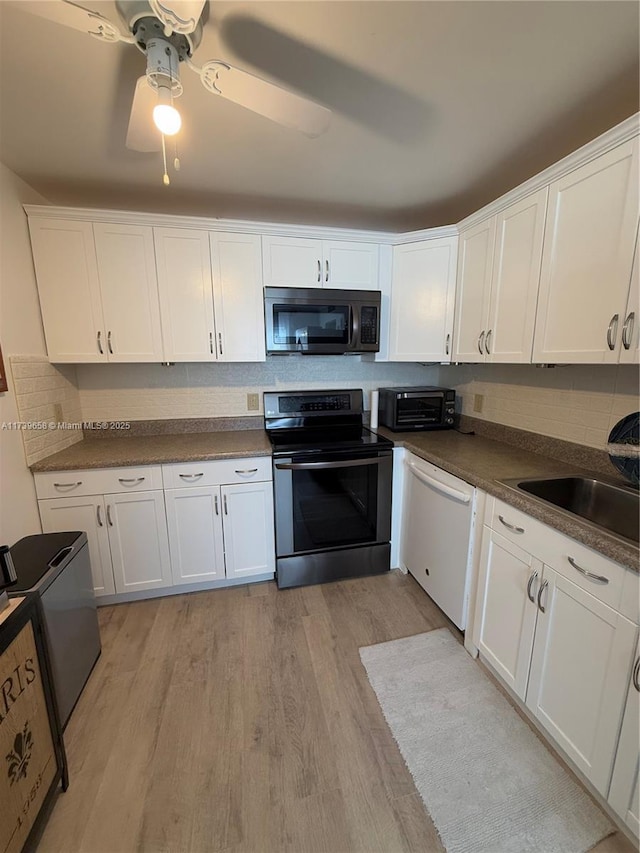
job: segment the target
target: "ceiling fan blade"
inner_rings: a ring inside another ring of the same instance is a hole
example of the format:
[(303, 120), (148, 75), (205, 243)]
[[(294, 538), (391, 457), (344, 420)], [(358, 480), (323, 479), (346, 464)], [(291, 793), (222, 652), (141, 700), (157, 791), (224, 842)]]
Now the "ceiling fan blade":
[(175, 33), (188, 34), (195, 30), (207, 0), (149, 0), (149, 4), (154, 15), (168, 28)]
[(35, 15), (88, 34), (103, 42), (134, 41), (131, 37), (123, 35), (119, 28), (106, 18), (99, 14), (67, 0), (30, 0), (30, 2), (21, 2), (16, 5), (21, 9)]
[(197, 69), (192, 63), (188, 64), (200, 74), (203, 85), (210, 91), (280, 124), (300, 131), (310, 137), (316, 137), (326, 131), (331, 117), (331, 111), (321, 105), (250, 73), (213, 59)]
[(126, 141), (126, 147), (133, 150), (144, 152), (156, 152), (161, 150), (161, 136), (154, 123), (152, 114), (157, 102), (157, 92), (149, 86), (146, 76), (141, 76), (137, 81), (130, 115)]

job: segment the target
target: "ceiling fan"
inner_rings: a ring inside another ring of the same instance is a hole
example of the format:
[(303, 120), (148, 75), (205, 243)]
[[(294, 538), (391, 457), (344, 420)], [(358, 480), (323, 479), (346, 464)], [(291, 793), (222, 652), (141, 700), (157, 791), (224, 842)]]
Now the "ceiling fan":
[[(181, 62), (199, 76), (203, 85), (209, 92), (223, 97), (284, 126), (295, 129), (311, 137), (319, 136), (327, 129), (331, 115), (330, 110), (310, 100), (219, 59), (213, 59), (198, 65), (194, 60), (194, 54), (200, 44), (208, 10), (206, 0), (116, 0), (115, 5), (120, 20), (117, 24), (87, 6), (97, 6), (96, 0), (87, 0), (86, 7), (70, 0), (46, 0), (38, 2), (19, 3), (21, 9), (86, 33), (103, 42), (123, 42), (133, 44), (147, 57), (146, 74), (138, 79), (135, 89), (125, 145), (133, 150), (146, 152), (164, 150), (164, 136), (178, 133), (182, 120), (173, 103), (183, 92), (179, 69)], [(169, 183), (165, 162), (164, 183)]]

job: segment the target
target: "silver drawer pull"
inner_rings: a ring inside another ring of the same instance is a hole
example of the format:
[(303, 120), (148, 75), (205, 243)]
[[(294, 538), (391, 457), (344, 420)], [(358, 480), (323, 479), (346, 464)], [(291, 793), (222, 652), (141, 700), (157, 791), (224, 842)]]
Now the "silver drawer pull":
[(571, 556), (567, 556), (567, 559), (571, 566), (584, 576), (593, 581), (604, 584), (608, 584), (609, 580), (607, 577), (600, 575), (595, 574), (588, 571), (579, 566)]
[(640, 655), (636, 661), (634, 666), (632, 678), (635, 689), (640, 693)]
[(112, 346), (112, 333), (109, 329), (107, 337), (107, 342), (108, 350), (110, 354), (114, 354), (114, 352)]
[(629, 350), (631, 346), (631, 341), (632, 339), (635, 321), (635, 312), (631, 311), (628, 315), (625, 320), (622, 333), (622, 342), (625, 350)]
[(445, 354), (449, 356), (451, 335), (450, 333), (446, 335)]
[(219, 511), (218, 496), (214, 494), (214, 503), (215, 513), (217, 517), (219, 515)]
[(198, 479), (204, 476), (204, 472), (199, 472), (201, 473), (184, 474), (180, 473), (179, 477), (185, 480), (193, 480)]
[(54, 482), (54, 487), (58, 489), (73, 489), (83, 484), (81, 480), (76, 482), (66, 483), (58, 483)]
[(538, 577), (538, 572), (534, 571), (531, 575), (528, 582), (527, 587), (527, 596), (531, 602), (531, 603), (535, 604), (535, 592), (532, 596), (532, 586)]
[(544, 614), (546, 611), (544, 606), (542, 605), (541, 600), (542, 595), (546, 587), (548, 587), (548, 580), (544, 580), (541, 585), (537, 597), (538, 607), (540, 611)]
[(110, 527), (114, 527), (113, 522), (111, 516), (111, 506), (107, 503), (106, 510), (107, 522)]
[(477, 347), (478, 345), (479, 354), (484, 355), (483, 348), (483, 344), (485, 335), (485, 331), (483, 330), (480, 334), (478, 340)]
[(209, 340), (210, 352), (211, 354), (215, 354), (214, 350), (213, 333), (214, 332), (210, 332), (209, 335)]
[(119, 482), (124, 485), (136, 485), (144, 481), (146, 477), (142, 476), (143, 477), (131, 478), (118, 478)]
[(103, 527), (104, 525), (101, 516), (101, 508), (100, 504), (98, 504), (96, 510), (97, 508), (97, 523), (99, 527)]
[(511, 524), (506, 521), (505, 520), (502, 515), (498, 516), (500, 522), (508, 529), (516, 533), (521, 534), (525, 532), (524, 528), (517, 526)]
[(104, 354), (104, 350), (103, 349), (101, 340), (102, 332), (99, 330), (97, 333), (97, 346), (100, 354)]
[(235, 473), (239, 475), (247, 475), (255, 473), (258, 471), (258, 468), (254, 468), (250, 469), (235, 469)]
[(486, 335), (484, 343), (486, 354), (490, 355), (491, 353), (490, 346), (490, 341), (492, 334), (492, 329), (490, 329), (486, 334)]
[(227, 497), (226, 495), (227, 494), (223, 495), (223, 502), (224, 514), (227, 515), (228, 515)]
[(619, 316), (616, 312), (612, 317), (608, 327), (607, 334), (607, 342), (609, 350), (613, 351), (615, 347), (615, 341), (617, 336), (617, 332)]

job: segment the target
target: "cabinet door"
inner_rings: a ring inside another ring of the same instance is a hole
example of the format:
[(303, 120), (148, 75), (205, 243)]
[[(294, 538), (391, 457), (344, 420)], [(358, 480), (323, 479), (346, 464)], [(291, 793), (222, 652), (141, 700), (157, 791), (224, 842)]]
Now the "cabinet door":
[(118, 593), (138, 591), (171, 586), (172, 582), (163, 491), (155, 491), (105, 495), (106, 514), (116, 589)]
[(224, 517), (224, 535), (226, 574), (228, 578), (236, 578), (275, 571), (275, 553), (272, 482), (260, 482), (225, 486), (221, 487)]
[(159, 303), (152, 227), (93, 223), (105, 324), (107, 333), (107, 347), (109, 361), (124, 362), (161, 362), (163, 358)]
[(516, 203), (496, 216), (496, 232), (488, 325), (485, 335), (485, 348), (490, 362), (513, 363), (530, 363), (531, 359), (542, 253), (545, 216), (548, 190), (544, 189)]
[(461, 233), (458, 257), (458, 271), (454, 328), (453, 360), (461, 362), (483, 362), (486, 358), (484, 342), (488, 326), (488, 317), (493, 256), (495, 239), (496, 217), (491, 218)]
[(389, 361), (446, 361), (450, 360), (455, 282), (457, 238), (453, 237), (397, 246), (393, 249), (393, 271), (391, 297), (391, 324)]
[(53, 362), (99, 362), (108, 360), (93, 232), (91, 223), (55, 219), (31, 218), (29, 225), (36, 278), (49, 359)]
[(265, 361), (264, 313), (261, 268), (261, 248), (259, 235), (227, 233), (212, 233), (210, 237), (217, 339), (217, 359), (224, 361)]
[(544, 570), (544, 584), (539, 597), (540, 603), (526, 704), (555, 741), (602, 795), (607, 795), (636, 642), (636, 628), (630, 621), (545, 565)]
[(46, 533), (77, 530), (86, 532), (95, 594), (97, 596), (113, 594), (115, 590), (104, 502), (102, 496), (88, 496), (51, 499), (38, 501), (43, 530)]
[(608, 798), (609, 804), (622, 818), (636, 836), (640, 836), (640, 787), (639, 783), (640, 763), (640, 744), (639, 740), (640, 724), (640, 646), (637, 652), (627, 696), (622, 727), (618, 744), (612, 780)]
[(624, 144), (586, 164), (550, 186), (533, 356), (535, 362), (594, 363), (617, 362), (632, 263), (638, 218), (637, 139)]
[(378, 260), (379, 250), (377, 244), (372, 244), (342, 241), (322, 241), (323, 255), (322, 280), (324, 287), (357, 290), (379, 290), (378, 277)]
[(637, 240), (625, 315), (621, 334), (620, 363), (640, 363), (640, 357), (640, 242)]
[(529, 554), (485, 526), (483, 530), (483, 536), (474, 623), (477, 634), (477, 645), (481, 653), (504, 681), (521, 699), (525, 698), (533, 645), (537, 611), (535, 596), (539, 587), (542, 565)]
[(295, 287), (308, 287), (319, 288), (323, 286), (322, 265), (322, 241), (313, 239), (262, 236), (263, 264), (263, 277), (265, 286)]
[(173, 584), (195, 583), (220, 579), (225, 576), (220, 490), (218, 486), (176, 489), (165, 490), (165, 498)]
[(216, 361), (216, 356), (213, 296), (209, 239), (208, 233), (203, 231), (172, 228), (154, 228), (154, 237), (165, 361), (182, 361), (197, 362)]

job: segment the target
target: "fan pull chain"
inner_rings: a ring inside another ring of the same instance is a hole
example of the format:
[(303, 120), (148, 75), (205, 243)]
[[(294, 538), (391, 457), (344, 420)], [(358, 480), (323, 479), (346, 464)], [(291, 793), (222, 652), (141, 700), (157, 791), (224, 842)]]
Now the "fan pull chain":
[(162, 144), (163, 164), (164, 166), (163, 183), (166, 187), (170, 185), (170, 181), (167, 169), (166, 153), (165, 138), (164, 134), (161, 134)]
[(174, 144), (174, 161), (173, 166), (176, 171), (180, 171), (180, 160), (178, 154), (177, 138), (175, 137), (173, 138)]

